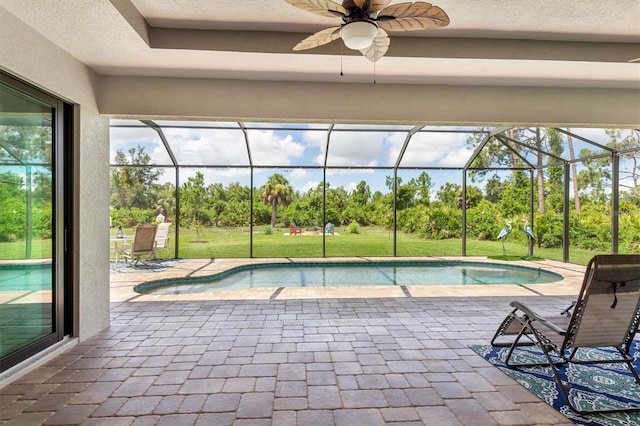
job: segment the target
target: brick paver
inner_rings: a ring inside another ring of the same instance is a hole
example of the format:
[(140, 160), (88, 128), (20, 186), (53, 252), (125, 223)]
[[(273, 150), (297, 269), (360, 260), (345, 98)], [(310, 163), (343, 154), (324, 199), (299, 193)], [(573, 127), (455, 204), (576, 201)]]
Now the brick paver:
[[(463, 425), (509, 425), (568, 424), (572, 423), (467, 348), (470, 344), (486, 344), (508, 309), (509, 297), (340, 299), (126, 302), (112, 303), (112, 326), (0, 390), (0, 424), (173, 425), (363, 425), (406, 424)], [(549, 313), (566, 307), (567, 296), (532, 296), (525, 302)]]

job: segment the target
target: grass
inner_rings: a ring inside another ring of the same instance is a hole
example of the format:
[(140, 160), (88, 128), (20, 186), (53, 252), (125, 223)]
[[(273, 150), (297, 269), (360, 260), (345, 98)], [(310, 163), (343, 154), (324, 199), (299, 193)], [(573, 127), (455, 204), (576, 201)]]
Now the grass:
[[(204, 228), (197, 239), (194, 229), (180, 228), (180, 239), (179, 258), (246, 258), (250, 256), (250, 245), (251, 237), (248, 226), (243, 228)], [(347, 233), (345, 227), (336, 227), (336, 235), (328, 235), (325, 239), (325, 253), (327, 257), (352, 256), (393, 256), (393, 233), (379, 227), (361, 227), (358, 234)], [(263, 227), (255, 226), (253, 236), (253, 257), (323, 257), (322, 234), (289, 236), (288, 228), (274, 228), (270, 236), (266, 234)], [(462, 241), (458, 239), (436, 240), (424, 240), (413, 235), (397, 232), (396, 256), (462, 256)], [(502, 244), (497, 241), (484, 241), (467, 239), (467, 256), (502, 256)], [(25, 259), (26, 247), (24, 241), (0, 242), (1, 259)], [(33, 240), (31, 258), (51, 258), (51, 240)], [(528, 254), (526, 243), (511, 240), (504, 243), (507, 255), (519, 258)], [(595, 252), (571, 247), (570, 262), (586, 265)], [(534, 256), (547, 259), (562, 260), (562, 248), (549, 249), (534, 247)], [(158, 258), (173, 258), (175, 251), (175, 229), (172, 229), (167, 248), (159, 250)], [(127, 229), (124, 234), (133, 234), (133, 229)], [(115, 237), (115, 228), (112, 232)]]
[[(180, 228), (180, 258), (245, 258), (250, 256), (250, 245), (251, 237), (247, 228), (206, 228), (201, 231), (197, 243), (195, 231), (187, 228)], [(348, 234), (343, 226), (335, 229), (338, 235), (327, 235), (325, 239), (325, 253), (327, 257), (352, 256), (393, 256), (393, 233), (379, 227), (361, 227), (358, 234)], [(273, 228), (271, 235), (265, 234), (263, 227), (255, 226), (253, 236), (253, 257), (322, 257), (322, 235), (289, 235), (288, 228)], [(429, 240), (420, 239), (413, 235), (397, 232), (396, 256), (462, 256), (462, 243), (461, 239)], [(502, 244), (498, 241), (484, 241), (467, 239), (467, 255), (480, 256), (502, 256)], [(506, 241), (505, 248), (507, 255), (521, 258), (528, 255), (526, 242)], [(562, 260), (562, 248), (549, 249), (534, 247), (534, 257), (539, 258)], [(571, 262), (586, 265), (595, 252), (571, 247)], [(172, 258), (174, 254), (175, 235), (171, 235), (167, 249), (160, 251), (159, 258)]]
[(52, 247), (53, 241), (50, 239), (33, 239), (31, 246), (31, 255), (27, 257), (27, 249), (25, 240), (20, 240), (8, 242), (0, 242), (0, 260), (9, 259), (50, 259), (52, 255)]

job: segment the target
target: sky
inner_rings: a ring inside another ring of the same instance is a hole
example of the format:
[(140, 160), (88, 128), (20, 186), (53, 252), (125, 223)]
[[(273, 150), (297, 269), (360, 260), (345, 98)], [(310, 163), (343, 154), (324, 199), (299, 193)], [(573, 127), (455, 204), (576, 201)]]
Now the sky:
[[(155, 121), (162, 126), (168, 143), (179, 164), (188, 169), (181, 169), (180, 180), (184, 182), (199, 170), (204, 174), (206, 184), (219, 182), (226, 186), (234, 182), (250, 186), (250, 170), (240, 167), (250, 165), (247, 147), (247, 139), (254, 170), (254, 186), (259, 187), (274, 173), (282, 173), (296, 190), (303, 192), (316, 187), (323, 179), (322, 167), (326, 158), (328, 183), (333, 187), (343, 187), (349, 191), (353, 190), (360, 181), (365, 180), (373, 191), (387, 192), (386, 177), (393, 176), (393, 169), (373, 170), (377, 167), (393, 167), (398, 160), (411, 126), (383, 126), (335, 125), (330, 134), (329, 152), (326, 156), (329, 125), (321, 124), (244, 123), (247, 138), (238, 123)], [(462, 168), (473, 154), (473, 147), (468, 144), (468, 140), (478, 128), (464, 127), (425, 127), (412, 136), (400, 163), (401, 168), (432, 167), (442, 170), (426, 170), (434, 184), (434, 193), (446, 182), (462, 184), (462, 172), (445, 168)], [(171, 160), (158, 135), (154, 130), (144, 127), (111, 127), (110, 159), (112, 163), (117, 150), (127, 151), (140, 145), (151, 155), (153, 165), (172, 165)], [(580, 135), (605, 146), (610, 140), (603, 129), (570, 129)], [(576, 155), (584, 148), (601, 153), (600, 149), (577, 138), (573, 138)], [(397, 172), (404, 182), (419, 175), (423, 170), (401, 170)], [(112, 120), (112, 125), (142, 125), (138, 120)], [(174, 182), (175, 175), (169, 167), (161, 178), (161, 182)], [(221, 166), (217, 168), (197, 167), (203, 165)], [(568, 158), (566, 148), (562, 156)]]
[[(327, 150), (328, 126), (289, 124), (270, 124), (268, 129), (264, 123), (247, 123), (247, 134), (252, 161), (255, 167), (254, 186), (260, 186), (275, 172), (285, 175), (296, 190), (305, 191), (318, 185), (323, 179), (322, 167), (327, 161), (327, 180), (333, 188), (342, 186), (351, 191), (362, 180), (367, 181), (373, 191), (388, 191), (385, 184), (386, 176), (393, 176), (393, 170), (373, 170), (377, 167), (392, 168), (396, 163), (411, 126), (336, 126), (330, 135), (329, 156), (325, 156)], [(250, 165), (243, 131), (234, 123), (215, 123), (224, 128), (214, 129), (195, 128), (199, 123), (174, 123), (173, 125), (189, 124), (189, 128), (163, 127), (163, 131), (179, 164), (186, 167), (193, 166), (193, 170), (181, 174), (182, 182), (199, 170), (203, 172), (208, 183), (220, 182), (226, 185), (236, 181), (249, 185), (249, 170), (236, 167)], [(463, 167), (474, 151), (467, 144), (467, 138), (471, 135), (468, 128), (450, 128), (453, 132), (419, 132), (412, 137), (401, 162), (401, 167)], [(120, 149), (126, 153), (132, 147), (142, 146), (151, 157), (154, 164), (173, 164), (156, 132), (148, 128), (124, 128), (112, 127), (110, 160), (114, 160), (116, 151)], [(461, 171), (430, 172), (430, 175), (442, 175), (442, 183), (455, 177), (456, 181), (461, 181)], [(399, 174), (405, 182), (418, 175), (421, 171), (400, 170)], [(163, 179), (173, 182), (174, 172), (166, 172)], [(197, 168), (204, 164), (222, 166), (218, 169)], [(112, 124), (125, 123), (119, 119)]]

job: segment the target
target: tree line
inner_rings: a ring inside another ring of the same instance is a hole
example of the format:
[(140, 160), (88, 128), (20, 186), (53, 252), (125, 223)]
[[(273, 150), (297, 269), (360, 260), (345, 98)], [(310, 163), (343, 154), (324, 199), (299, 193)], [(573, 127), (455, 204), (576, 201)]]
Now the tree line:
[[(204, 174), (199, 171), (178, 188), (180, 199), (180, 223), (185, 226), (202, 227), (212, 226), (225, 227), (249, 226), (253, 207), (252, 225), (286, 226), (294, 221), (298, 225), (319, 227), (328, 222), (342, 227), (355, 222), (361, 226), (377, 226), (391, 229), (395, 223), (396, 230), (429, 239), (461, 238), (462, 232), (462, 202), (466, 200), (467, 238), (494, 240), (507, 221), (512, 222), (514, 227), (521, 226), (530, 213), (531, 187), (529, 171), (523, 169), (524, 160), (508, 142), (522, 137), (512, 130), (507, 133), (506, 143), (490, 145), (481, 152), (469, 170), (470, 182), (464, 197), (461, 184), (446, 182), (436, 189), (427, 170), (405, 182), (401, 177), (386, 176), (387, 192), (373, 191), (364, 179), (351, 190), (325, 182), (304, 192), (295, 190), (283, 174), (275, 173), (260, 187), (253, 189), (238, 182), (224, 186), (220, 183), (206, 184)], [(572, 173), (573, 194), (570, 209), (570, 237), (572, 246), (599, 251), (608, 251), (611, 243), (611, 157), (594, 155), (593, 151), (584, 149), (575, 157), (582, 160)], [(171, 183), (157, 184), (161, 171), (150, 163), (150, 156), (139, 146), (129, 150), (127, 155), (119, 150), (115, 158), (117, 166), (112, 168), (111, 200), (114, 223), (128, 225), (153, 220), (157, 211), (162, 208), (167, 216), (175, 220), (176, 188)], [(543, 155), (539, 155), (534, 177), (534, 232), (538, 247), (561, 247), (563, 235), (564, 171), (562, 164), (545, 167)], [(638, 195), (638, 149), (638, 132), (633, 132), (623, 138), (619, 130), (607, 130), (611, 140), (609, 146), (630, 149), (620, 154), (632, 164), (621, 172), (620, 210), (621, 232), (620, 239), (621, 251), (640, 252), (640, 199)], [(551, 157), (560, 157), (565, 149), (561, 135), (555, 129), (547, 129), (536, 140), (537, 148)], [(514, 233), (512, 238), (525, 240), (525, 233)], [(510, 172), (497, 173), (499, 167), (506, 167)], [(469, 144), (478, 144), (477, 140), (470, 139)]]

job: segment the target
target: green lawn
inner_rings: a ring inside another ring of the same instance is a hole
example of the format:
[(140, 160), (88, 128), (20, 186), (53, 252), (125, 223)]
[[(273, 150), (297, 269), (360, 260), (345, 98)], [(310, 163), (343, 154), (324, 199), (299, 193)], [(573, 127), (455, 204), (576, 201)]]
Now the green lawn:
[[(178, 254), (179, 258), (245, 258), (250, 256), (250, 239), (249, 228), (204, 228), (197, 238), (194, 229), (180, 228), (180, 249)], [(325, 252), (327, 257), (350, 256), (393, 256), (393, 234), (384, 229), (375, 227), (362, 227), (359, 234), (348, 234), (343, 227), (337, 227), (335, 235), (328, 235), (325, 240)], [(264, 227), (255, 227), (253, 237), (253, 257), (322, 257), (322, 234), (289, 236), (287, 228), (274, 229), (271, 235), (265, 234)], [(404, 233), (397, 233), (397, 256), (450, 256), (462, 254), (462, 241), (458, 239), (436, 240), (426, 240)], [(482, 241), (468, 239), (467, 244), (467, 255), (482, 256), (502, 255), (502, 244), (498, 241)], [(25, 241), (0, 242), (1, 259), (24, 259), (26, 251)], [(50, 240), (33, 240), (31, 258), (50, 258), (52, 253)], [(575, 263), (586, 264), (595, 252), (571, 247), (570, 260)], [(534, 255), (549, 259), (562, 260), (562, 248), (548, 249), (534, 247)], [(505, 247), (508, 255), (527, 255), (526, 243), (506, 240)], [(172, 229), (168, 247), (159, 251), (158, 256), (162, 258), (173, 258), (175, 247), (175, 229)], [(131, 235), (134, 231), (128, 228), (124, 233)], [(112, 232), (115, 237), (115, 228)]]
[[(249, 257), (250, 234), (248, 228), (206, 228), (200, 232), (198, 242), (194, 230), (181, 227), (179, 258), (238, 258)], [(336, 229), (337, 235), (328, 235), (325, 239), (325, 252), (327, 257), (350, 256), (393, 256), (393, 234), (384, 229), (375, 227), (361, 227), (360, 234), (349, 234), (341, 227)], [(271, 236), (264, 233), (264, 227), (254, 227), (253, 240), (253, 257), (322, 257), (322, 235), (289, 235), (288, 228), (273, 229)], [(453, 256), (462, 254), (462, 243), (461, 239), (431, 240), (419, 239), (412, 235), (398, 232), (397, 237), (396, 256)], [(486, 256), (502, 254), (502, 244), (498, 241), (483, 241), (467, 239), (467, 255)], [(549, 259), (562, 260), (562, 248), (548, 249), (534, 247), (534, 255)], [(505, 247), (507, 254), (527, 256), (527, 243), (507, 241)], [(586, 250), (571, 248), (571, 262), (586, 264), (595, 253)], [(171, 236), (168, 247), (159, 253), (160, 257), (172, 258), (174, 254), (175, 236)]]
[(32, 259), (51, 259), (52, 255), (52, 239), (47, 239), (43, 240), (37, 239), (33, 239), (31, 246), (31, 253), (29, 257), (27, 253), (26, 241), (22, 240), (7, 242), (0, 242), (0, 260), (11, 259), (23, 259), (27, 258)]

